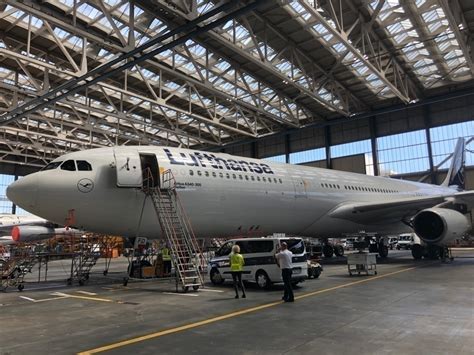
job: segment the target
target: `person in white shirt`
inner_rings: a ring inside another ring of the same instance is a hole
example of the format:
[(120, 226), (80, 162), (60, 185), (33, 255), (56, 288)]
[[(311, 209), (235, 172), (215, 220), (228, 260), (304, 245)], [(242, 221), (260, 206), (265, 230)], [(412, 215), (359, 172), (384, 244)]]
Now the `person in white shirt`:
[(284, 296), (281, 298), (286, 302), (294, 302), (294, 296), (291, 283), (292, 269), (292, 258), (293, 254), (290, 250), (289, 252), (286, 242), (282, 242), (280, 252), (276, 253), (275, 257), (280, 268), (282, 273), (282, 277), (284, 284)]

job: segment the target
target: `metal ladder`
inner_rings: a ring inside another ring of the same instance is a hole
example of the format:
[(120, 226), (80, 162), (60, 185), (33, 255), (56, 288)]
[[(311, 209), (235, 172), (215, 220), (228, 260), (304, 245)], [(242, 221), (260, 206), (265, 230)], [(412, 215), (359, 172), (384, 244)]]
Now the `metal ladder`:
[(195, 290), (203, 286), (204, 282), (200, 268), (207, 263), (200, 249), (194, 234), (192, 230), (191, 225), (181, 204), (176, 191), (176, 183), (171, 171), (169, 170), (163, 172), (163, 180), (161, 188), (155, 186), (147, 187), (144, 186), (145, 192), (150, 195), (163, 233), (170, 247), (172, 259), (174, 264), (177, 276), (181, 284), (182, 288), (185, 292), (191, 287)]
[(85, 242), (81, 241), (80, 251), (75, 253), (74, 254), (71, 261), (71, 268), (70, 277), (66, 281), (67, 285), (72, 285), (74, 279), (78, 280), (79, 285), (84, 285), (89, 279), (91, 269), (95, 266), (97, 262), (100, 257), (100, 251), (92, 250), (92, 246)]

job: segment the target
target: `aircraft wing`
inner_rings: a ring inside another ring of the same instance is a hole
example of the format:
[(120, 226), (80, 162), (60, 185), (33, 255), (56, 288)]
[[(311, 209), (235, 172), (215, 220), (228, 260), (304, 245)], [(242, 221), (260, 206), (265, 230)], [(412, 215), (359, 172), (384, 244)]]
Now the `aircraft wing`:
[(466, 204), (470, 210), (474, 205), (474, 191), (464, 191), (445, 196), (438, 195), (432, 196), (406, 198), (384, 202), (368, 203), (351, 202), (340, 205), (329, 213), (331, 217), (349, 220), (356, 223), (365, 224), (381, 224), (390, 223), (408, 220), (420, 211), (424, 209), (433, 207), (440, 205), (447, 207), (451, 204), (456, 203)]

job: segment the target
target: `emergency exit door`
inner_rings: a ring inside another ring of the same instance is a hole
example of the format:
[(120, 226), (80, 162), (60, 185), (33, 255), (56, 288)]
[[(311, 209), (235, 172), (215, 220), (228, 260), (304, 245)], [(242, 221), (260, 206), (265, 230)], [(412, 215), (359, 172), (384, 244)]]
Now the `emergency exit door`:
[(114, 150), (115, 164), (116, 166), (117, 184), (118, 187), (142, 187), (142, 171), (140, 157), (137, 151), (129, 150), (123, 150)]
[(292, 178), (295, 190), (295, 197), (298, 198), (307, 198), (306, 184), (304, 180), (301, 178)]

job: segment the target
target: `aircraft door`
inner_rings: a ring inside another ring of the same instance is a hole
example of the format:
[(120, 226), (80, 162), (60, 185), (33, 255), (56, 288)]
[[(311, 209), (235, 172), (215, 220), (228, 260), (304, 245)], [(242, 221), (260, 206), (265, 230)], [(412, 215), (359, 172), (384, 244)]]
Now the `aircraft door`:
[(154, 154), (140, 153), (140, 158), (143, 175), (143, 185), (147, 187), (159, 187), (160, 185), (159, 172), (159, 168), (156, 155)]
[(295, 190), (295, 197), (298, 198), (307, 198), (306, 183), (302, 178), (292, 178)]
[(114, 150), (114, 154), (116, 167), (117, 181), (117, 187), (142, 187), (142, 171), (140, 157), (137, 151), (130, 150), (128, 151)]

